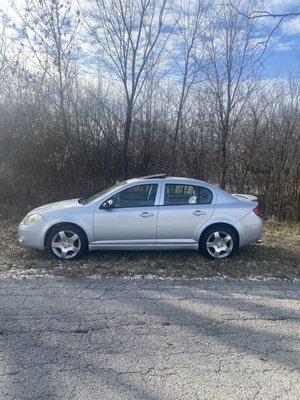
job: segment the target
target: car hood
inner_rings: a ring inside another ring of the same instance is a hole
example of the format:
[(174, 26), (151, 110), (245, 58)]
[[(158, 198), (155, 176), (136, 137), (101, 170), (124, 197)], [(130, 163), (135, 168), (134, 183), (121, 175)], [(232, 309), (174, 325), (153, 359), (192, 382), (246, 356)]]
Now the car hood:
[(76, 199), (66, 200), (52, 203), (44, 205), (40, 207), (34, 209), (28, 214), (37, 213), (41, 213), (49, 211), (57, 210), (62, 209), (73, 207), (82, 207), (82, 204), (78, 203), (78, 198)]

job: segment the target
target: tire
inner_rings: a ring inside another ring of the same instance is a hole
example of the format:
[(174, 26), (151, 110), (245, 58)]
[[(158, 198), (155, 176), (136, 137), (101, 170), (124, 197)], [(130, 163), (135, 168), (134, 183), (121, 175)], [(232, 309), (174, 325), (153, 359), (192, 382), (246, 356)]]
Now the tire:
[(83, 230), (75, 225), (65, 223), (51, 228), (47, 235), (46, 246), (49, 254), (53, 257), (62, 260), (74, 260), (78, 259), (84, 255), (88, 250), (88, 243), (87, 238)]
[(199, 246), (199, 250), (201, 254), (210, 259), (223, 259), (228, 257), (232, 255), (236, 250), (238, 246), (238, 237), (234, 229), (226, 225), (219, 224), (207, 228), (201, 236)]

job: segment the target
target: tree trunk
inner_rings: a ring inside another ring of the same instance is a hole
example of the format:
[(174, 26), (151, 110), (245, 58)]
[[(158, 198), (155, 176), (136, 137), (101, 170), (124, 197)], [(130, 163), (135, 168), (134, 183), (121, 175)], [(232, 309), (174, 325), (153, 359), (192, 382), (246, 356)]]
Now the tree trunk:
[(127, 107), (127, 109), (126, 116), (123, 133), (124, 132), (123, 152), (122, 159), (122, 172), (123, 178), (125, 181), (128, 177), (129, 172), (128, 169), (128, 151), (129, 139), (131, 130), (132, 120), (132, 106), (130, 103)]
[(228, 167), (227, 162), (227, 138), (225, 137), (223, 138), (222, 153), (222, 168), (220, 180), (220, 188), (224, 190), (225, 190), (227, 181), (227, 171)]
[(185, 100), (186, 84), (187, 82), (188, 64), (186, 64), (185, 69), (185, 71), (183, 79), (182, 88), (180, 98), (177, 112), (175, 129), (172, 148), (171, 155), (170, 166), (170, 170), (172, 173), (173, 168), (177, 163), (177, 144), (180, 128), (183, 111)]

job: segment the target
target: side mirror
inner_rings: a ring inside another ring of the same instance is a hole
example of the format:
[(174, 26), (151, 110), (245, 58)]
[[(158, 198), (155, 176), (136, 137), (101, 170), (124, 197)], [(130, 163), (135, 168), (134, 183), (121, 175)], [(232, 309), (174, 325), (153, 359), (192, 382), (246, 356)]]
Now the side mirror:
[(105, 209), (109, 209), (113, 207), (113, 201), (114, 200), (110, 199), (106, 201), (101, 205), (101, 208)]

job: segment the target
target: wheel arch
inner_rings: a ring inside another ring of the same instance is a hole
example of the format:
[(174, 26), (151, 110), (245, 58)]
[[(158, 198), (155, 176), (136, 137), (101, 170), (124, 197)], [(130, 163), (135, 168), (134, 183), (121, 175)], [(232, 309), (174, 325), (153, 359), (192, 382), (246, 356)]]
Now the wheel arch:
[(85, 237), (87, 245), (88, 245), (89, 242), (87, 233), (86, 232), (81, 226), (75, 223), (64, 221), (66, 222), (62, 222), (56, 223), (50, 226), (46, 232), (44, 239), (44, 246), (46, 249), (48, 239), (50, 234), (51, 234), (51, 231), (58, 227), (62, 227), (66, 225), (75, 227), (80, 230)]
[(201, 241), (207, 230), (212, 228), (215, 227), (215, 228), (220, 227), (228, 228), (232, 229), (235, 233), (237, 238), (238, 244), (237, 242), (237, 247), (239, 247), (240, 240), (240, 236), (238, 231), (232, 224), (228, 223), (220, 222), (216, 222), (205, 227), (201, 233), (200, 237), (199, 238), (199, 243), (200, 245)]

